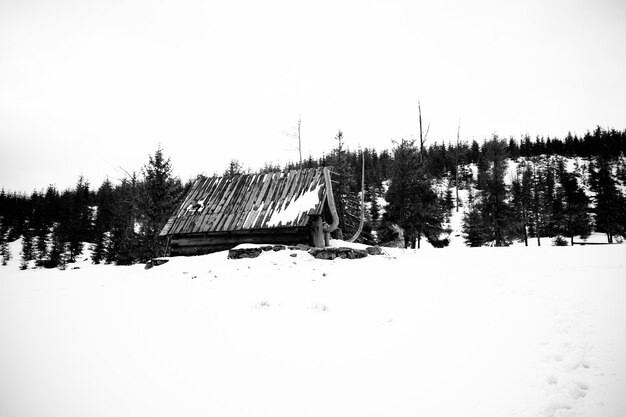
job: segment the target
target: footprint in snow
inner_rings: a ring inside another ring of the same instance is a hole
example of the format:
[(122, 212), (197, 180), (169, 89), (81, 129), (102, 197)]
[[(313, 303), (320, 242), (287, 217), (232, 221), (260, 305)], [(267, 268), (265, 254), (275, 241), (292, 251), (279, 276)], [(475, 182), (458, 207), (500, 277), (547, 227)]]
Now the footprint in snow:
[(588, 390), (589, 390), (589, 385), (583, 382), (577, 381), (576, 384), (580, 389), (585, 391)]
[(575, 385), (571, 387), (569, 391), (569, 394), (572, 399), (577, 400), (580, 398), (584, 398), (587, 394), (586, 391), (582, 390), (578, 385), (574, 384)]
[(549, 406), (546, 409), (546, 414), (545, 412), (546, 417), (555, 417), (564, 416), (567, 411), (573, 409), (571, 408), (573, 407), (568, 404), (558, 402), (560, 403), (553, 403)]

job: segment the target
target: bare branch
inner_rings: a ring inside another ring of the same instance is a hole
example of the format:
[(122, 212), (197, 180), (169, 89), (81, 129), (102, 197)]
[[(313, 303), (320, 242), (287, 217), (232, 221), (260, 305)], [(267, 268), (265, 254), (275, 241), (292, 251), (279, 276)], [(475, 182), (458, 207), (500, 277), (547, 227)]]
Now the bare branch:
[(297, 139), (298, 143), (297, 148), (289, 149), (290, 151), (298, 150), (299, 154), (299, 165), (301, 169), (302, 167), (302, 157), (301, 134), (301, 116), (299, 115), (298, 121), (296, 126), (292, 128), (295, 129), (295, 132), (282, 131), (283, 134), (288, 137), (292, 139)]
[[(128, 178), (126, 179), (132, 180), (135, 176), (136, 178), (136, 173), (133, 172), (133, 174), (129, 173), (127, 170), (120, 166), (118, 166), (118, 169), (122, 171), (125, 175)], [(121, 179), (120, 181), (122, 181)]]

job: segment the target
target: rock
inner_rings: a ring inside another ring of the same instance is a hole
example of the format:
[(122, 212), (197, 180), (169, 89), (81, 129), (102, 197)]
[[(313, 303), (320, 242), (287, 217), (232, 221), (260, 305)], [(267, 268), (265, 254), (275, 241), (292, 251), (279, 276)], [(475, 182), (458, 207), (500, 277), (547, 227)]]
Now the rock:
[(230, 249), (228, 255), (228, 259), (235, 259), (252, 258), (256, 258), (261, 254), (263, 250), (259, 247), (254, 247), (256, 248), (252, 248)]
[(318, 259), (323, 259), (330, 260), (334, 259), (338, 257), (342, 259), (359, 259), (368, 256), (367, 251), (359, 249), (355, 249), (344, 247), (338, 248), (327, 248), (323, 249), (315, 248), (311, 248), (308, 252), (313, 256)]
[(365, 249), (369, 255), (382, 255), (383, 253), (382, 249), (378, 246), (369, 246)]
[(147, 262), (144, 268), (147, 269), (149, 269), (155, 266), (159, 266), (168, 262), (169, 262), (169, 259), (157, 258), (153, 258)]
[(323, 250), (324, 249), (318, 248), (312, 248), (307, 251), (310, 255), (314, 256), (319, 252)]
[(332, 251), (325, 250), (321, 250), (317, 252), (316, 252), (314, 256), (318, 259), (322, 259), (331, 260), (335, 259), (337, 256), (336, 252)]
[[(277, 251), (284, 250), (288, 248), (291, 250), (306, 251), (315, 258), (320, 259), (332, 260), (338, 257), (342, 259), (358, 259), (367, 257), (371, 250), (373, 254), (378, 254), (383, 253), (381, 249), (377, 247), (368, 248), (368, 250), (356, 249), (345, 247), (333, 248), (335, 247), (321, 248), (317, 248), (302, 244), (288, 246), (282, 245), (266, 245), (258, 247), (249, 248), (231, 249), (228, 254), (228, 259), (257, 258), (263, 251)], [(297, 253), (291, 253), (290, 257), (297, 257)]]

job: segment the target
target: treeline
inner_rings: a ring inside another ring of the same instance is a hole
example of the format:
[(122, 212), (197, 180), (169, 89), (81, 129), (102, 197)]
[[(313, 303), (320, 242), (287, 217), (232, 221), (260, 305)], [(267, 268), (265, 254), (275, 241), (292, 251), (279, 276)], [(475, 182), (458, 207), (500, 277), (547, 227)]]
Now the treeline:
[(91, 260), (95, 263), (105, 262), (126, 265), (144, 261), (162, 253), (163, 242), (159, 240), (158, 235), (163, 225), (184, 194), (185, 188), (179, 179), (173, 177), (171, 163), (163, 154), (159, 148), (139, 173), (131, 173), (116, 185), (107, 179), (96, 190), (81, 176), (74, 189), (61, 191), (50, 185), (45, 192), (34, 192), (30, 195), (0, 192), (0, 255), (4, 264), (12, 257), (7, 244), (22, 236), (21, 267), (25, 270), (33, 261), (38, 267), (64, 267), (82, 255), (84, 243), (91, 243)]
[[(365, 224), (359, 240), (371, 244), (394, 243), (418, 248), (424, 238), (437, 247), (447, 246), (450, 231), (446, 226), (453, 209), (458, 206), (453, 190), (455, 186), (471, 191), (463, 228), (467, 245), (507, 245), (516, 240), (544, 237), (560, 238), (556, 242), (572, 241), (574, 236), (588, 236), (593, 230), (606, 233), (609, 242), (624, 234), (626, 206), (623, 190), (626, 185), (626, 170), (623, 155), (626, 150), (626, 131), (606, 130), (598, 127), (580, 138), (569, 134), (564, 139), (552, 138), (491, 139), (482, 143), (432, 144), (421, 149), (413, 141), (401, 140), (391, 150), (349, 149), (340, 130), (336, 135), (336, 146), (320, 158), (309, 157), (302, 161), (302, 167), (332, 166), (336, 176), (343, 236), (348, 238), (360, 223), (358, 194), (361, 190), (361, 163), (365, 163), (365, 199), (367, 206)], [(163, 254), (164, 244), (158, 234), (190, 185), (173, 176), (171, 162), (159, 148), (139, 172), (130, 173), (115, 184), (107, 180), (95, 189), (81, 176), (73, 189), (61, 191), (52, 186), (29, 195), (0, 191), (0, 259), (5, 265), (12, 255), (7, 244), (22, 236), (21, 264), (24, 269), (31, 263), (45, 267), (62, 267), (82, 255), (84, 242), (91, 243), (91, 261), (124, 265), (143, 261)], [(516, 177), (509, 186), (504, 181), (508, 158), (519, 159)], [(582, 157), (594, 162), (572, 170), (565, 167), (563, 157)], [(248, 171), (239, 162), (233, 159), (222, 174), (228, 177)], [(288, 163), (283, 167), (267, 163), (259, 172), (296, 169), (301, 163)], [(384, 211), (378, 202), (382, 197), (388, 202)], [(477, 176), (469, 168), (477, 165)]]
[[(605, 129), (599, 126), (592, 132), (588, 131), (581, 137), (569, 133), (563, 138), (538, 137), (532, 138), (526, 135), (518, 139), (512, 138), (498, 140), (504, 143), (504, 150), (509, 158), (516, 159), (520, 157), (531, 158), (544, 155), (549, 156), (575, 157), (588, 158), (603, 156), (607, 159), (616, 159), (621, 155), (626, 155), (626, 130)], [(418, 150), (424, 164), (424, 170), (434, 177), (441, 178), (445, 176), (454, 175), (457, 165), (464, 166), (471, 164), (478, 164), (481, 157), (483, 144), (474, 140), (470, 142), (462, 141), (458, 144), (452, 142), (448, 144), (435, 142)], [(361, 155), (365, 158), (366, 170), (366, 184), (370, 186), (377, 185), (390, 178), (392, 167), (394, 150), (390, 151), (386, 150), (379, 152), (372, 149), (366, 149), (362, 151), (353, 149), (346, 151), (346, 159), (354, 176), (350, 181), (360, 185)], [(330, 154), (316, 160), (310, 157), (302, 163), (306, 167), (313, 167), (327, 165), (332, 165), (335, 149)], [(291, 163), (286, 167), (291, 168), (297, 167), (296, 163)]]
[(469, 210), (465, 216), (463, 230), (467, 245), (474, 246), (492, 244), (496, 246), (506, 246), (515, 241), (524, 241), (527, 246), (529, 238), (536, 238), (539, 246), (543, 237), (554, 238), (554, 244), (562, 245), (573, 244), (575, 237), (587, 238), (592, 231), (606, 233), (608, 243), (613, 243), (615, 238), (624, 236), (626, 229), (626, 197), (620, 190), (626, 183), (626, 167), (624, 158), (612, 158), (603, 151), (587, 164), (576, 164), (568, 169), (563, 156), (547, 155), (529, 157), (520, 160), (510, 187), (504, 181), (509, 158), (506, 142), (493, 138), (482, 146), (478, 166), (477, 180), (475, 184), (476, 196), (470, 195)]
[[(423, 237), (436, 247), (447, 246), (449, 230), (446, 226), (457, 203), (453, 191), (456, 182), (461, 189), (470, 189), (468, 213), (463, 222), (464, 239), (469, 246), (508, 245), (517, 239), (528, 243), (528, 238), (554, 238), (557, 244), (573, 243), (575, 236), (588, 237), (592, 231), (607, 233), (607, 242), (613, 242), (615, 237), (624, 236), (626, 208), (620, 186), (626, 186), (624, 161), (623, 156), (626, 150), (626, 131), (598, 128), (580, 137), (569, 133), (564, 139), (525, 136), (520, 139), (501, 139), (496, 136), (480, 144), (476, 141), (445, 144), (434, 143), (422, 148), (413, 141), (403, 140), (397, 143), (391, 151), (378, 152), (372, 149), (350, 150), (345, 148), (342, 131), (336, 135), (337, 147), (317, 161), (310, 157), (301, 163), (304, 167), (333, 166), (340, 178), (339, 192), (346, 224), (341, 225), (343, 230), (352, 231), (359, 220), (354, 214), (355, 198), (361, 187), (361, 163), (365, 162), (365, 199), (368, 205), (365, 226), (359, 242), (383, 244), (393, 242), (418, 248)], [(515, 178), (509, 186), (504, 181), (509, 159), (520, 161)], [(563, 158), (582, 158), (592, 162), (568, 170)], [(380, 216), (379, 196), (389, 203), (384, 216)], [(477, 168), (476, 175), (469, 169), (473, 163)], [(286, 168), (296, 168), (299, 164), (291, 163)], [(382, 184), (388, 180), (389, 189), (384, 189)], [(265, 170), (280, 170), (270, 165)]]

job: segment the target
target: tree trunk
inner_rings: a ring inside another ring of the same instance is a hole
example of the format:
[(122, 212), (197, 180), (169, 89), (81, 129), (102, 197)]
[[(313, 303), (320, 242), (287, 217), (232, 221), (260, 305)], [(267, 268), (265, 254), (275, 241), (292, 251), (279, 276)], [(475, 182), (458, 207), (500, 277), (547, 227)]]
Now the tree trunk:
[(535, 213), (535, 218), (536, 230), (535, 230), (537, 237), (538, 246), (541, 246), (540, 237), (540, 229), (539, 224), (538, 215), (539, 214)]
[(460, 127), (460, 119), (459, 122), (457, 132), (457, 140), (456, 144), (455, 161), (455, 177), (456, 199), (456, 212), (460, 211), (459, 210), (459, 204), (458, 183), (458, 177), (459, 155), (459, 149)]
[(423, 146), (424, 140), (423, 142), (422, 126), (421, 107), (420, 101), (418, 99), (419, 124), (420, 138), (420, 143), (419, 160), (420, 164), (422, 162), (423, 154)]
[(299, 160), (299, 166), (301, 170), (302, 168), (302, 156), (301, 137), (301, 116), (299, 116), (298, 123), (297, 132), (298, 140)]

